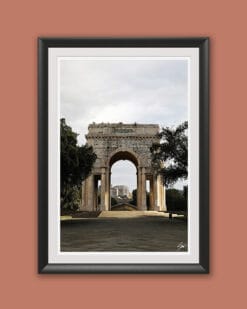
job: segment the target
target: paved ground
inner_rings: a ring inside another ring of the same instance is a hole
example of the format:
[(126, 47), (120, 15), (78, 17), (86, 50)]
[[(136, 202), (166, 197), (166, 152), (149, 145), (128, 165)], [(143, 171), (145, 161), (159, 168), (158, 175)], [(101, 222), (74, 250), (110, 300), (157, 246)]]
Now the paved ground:
[[(185, 221), (175, 217), (171, 223), (164, 213), (159, 215), (155, 212), (149, 212), (148, 215), (143, 212), (115, 212), (102, 213), (100, 217), (96, 218), (81, 219), (70, 221), (64, 221), (61, 225), (61, 251), (65, 251), (69, 252), (76, 251), (133, 251), (178, 251), (177, 247), (182, 241), (186, 248), (187, 240), (187, 225)], [(179, 250), (185, 250), (183, 248)]]

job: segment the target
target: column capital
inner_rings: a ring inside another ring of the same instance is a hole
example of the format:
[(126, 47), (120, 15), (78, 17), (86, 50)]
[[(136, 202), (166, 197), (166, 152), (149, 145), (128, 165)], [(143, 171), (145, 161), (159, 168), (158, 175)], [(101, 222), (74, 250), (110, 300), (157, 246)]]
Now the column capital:
[(101, 173), (106, 173), (106, 168), (105, 167), (101, 167)]
[(145, 174), (146, 174), (146, 167), (140, 166), (138, 168), (138, 173)]

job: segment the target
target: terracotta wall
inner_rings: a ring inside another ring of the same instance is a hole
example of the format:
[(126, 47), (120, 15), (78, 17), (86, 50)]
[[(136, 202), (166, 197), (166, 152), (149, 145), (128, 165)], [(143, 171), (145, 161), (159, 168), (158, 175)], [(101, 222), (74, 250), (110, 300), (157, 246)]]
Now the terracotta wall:
[[(2, 0), (1, 5), (1, 56), (0, 60), (1, 88), (0, 94), (1, 156), (1, 214), (0, 218), (1, 238), (1, 298), (2, 308), (96, 308), (100, 307), (115, 308), (213, 308), (220, 306), (224, 308), (243, 308), (245, 300), (246, 246), (245, 228), (247, 215), (246, 192), (246, 109), (246, 12), (245, 1), (201, 1), (197, 0), (173, 1), (158, 0), (146, 1), (129, 0), (121, 1), (69, 0), (18, 1)], [(41, 276), (36, 273), (37, 247), (37, 171), (37, 53), (36, 40), (38, 36), (209, 36), (211, 40), (211, 233), (211, 275), (57, 275)]]

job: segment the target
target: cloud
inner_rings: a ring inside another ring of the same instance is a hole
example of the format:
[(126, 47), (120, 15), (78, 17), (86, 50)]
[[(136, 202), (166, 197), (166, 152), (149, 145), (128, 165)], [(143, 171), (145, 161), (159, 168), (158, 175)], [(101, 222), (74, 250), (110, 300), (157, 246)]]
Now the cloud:
[(116, 56), (116, 60), (65, 60), (61, 61), (60, 76), (61, 83), (60, 88), (60, 97), (61, 117), (64, 117), (73, 130), (79, 134), (78, 140), (80, 144), (85, 143), (85, 136), (89, 124), (93, 122), (154, 123), (164, 126), (176, 125), (188, 119), (187, 112), (188, 108), (187, 95), (188, 82), (187, 77), (188, 64), (186, 60), (131, 60), (119, 60)]

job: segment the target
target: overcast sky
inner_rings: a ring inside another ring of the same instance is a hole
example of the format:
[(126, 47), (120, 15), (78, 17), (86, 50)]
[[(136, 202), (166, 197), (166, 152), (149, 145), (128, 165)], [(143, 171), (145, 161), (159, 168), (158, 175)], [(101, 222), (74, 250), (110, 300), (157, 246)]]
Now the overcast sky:
[[(119, 122), (128, 123), (153, 123), (162, 126), (175, 126), (188, 119), (187, 114), (188, 110), (187, 93), (188, 80), (187, 79), (188, 72), (187, 61), (182, 59), (174, 60), (118, 60), (116, 56), (116, 60), (65, 60), (61, 61), (60, 74), (60, 83), (61, 117), (65, 118), (67, 123), (73, 130), (79, 134), (78, 140), (80, 144), (85, 143), (85, 136), (89, 124), (93, 122), (99, 123), (104, 122), (108, 122), (115, 123)], [(136, 186), (136, 182), (135, 167), (129, 161), (119, 161), (112, 166), (112, 185), (124, 184), (129, 186), (132, 191)], [(182, 188), (183, 183), (178, 183), (175, 187)]]

